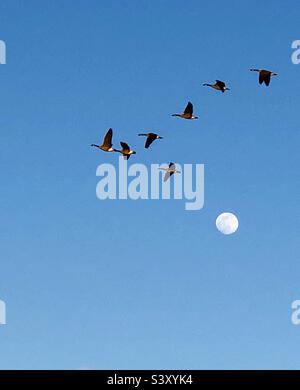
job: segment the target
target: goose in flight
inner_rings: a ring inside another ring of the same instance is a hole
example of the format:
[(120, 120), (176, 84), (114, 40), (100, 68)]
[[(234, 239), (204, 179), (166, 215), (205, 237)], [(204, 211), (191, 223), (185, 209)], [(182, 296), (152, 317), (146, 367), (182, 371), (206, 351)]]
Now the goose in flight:
[(190, 120), (194, 119), (198, 119), (198, 116), (194, 116), (193, 113), (193, 104), (190, 102), (189, 101), (183, 113), (179, 114), (172, 114), (172, 116), (176, 117), (180, 117), (184, 119), (188, 119)]
[(217, 80), (216, 80), (215, 84), (210, 84), (206, 83), (202, 85), (204, 86), (208, 86), (212, 88), (217, 90), (222, 91), (223, 94), (226, 90), (230, 90), (223, 81)]
[(250, 71), (258, 72), (259, 74), (259, 84), (261, 84), (265, 83), (266, 86), (269, 86), (271, 79), (272, 76), (277, 76), (278, 74), (268, 70), (260, 69), (250, 69)]
[(163, 181), (165, 182), (175, 173), (181, 173), (180, 171), (176, 170), (176, 166), (175, 163), (171, 162), (170, 161), (168, 168), (160, 168), (158, 169), (166, 171)]
[(112, 147), (112, 142), (113, 130), (110, 128), (107, 132), (104, 138), (102, 145), (100, 145), (92, 144), (91, 146), (98, 148), (106, 152), (113, 152), (118, 151)]
[(124, 142), (120, 142), (120, 144), (122, 148), (122, 150), (116, 150), (116, 151), (121, 153), (124, 157), (124, 159), (128, 160), (132, 154), (136, 154), (136, 152), (130, 149), (129, 145), (128, 144)]
[(151, 144), (157, 139), (162, 139), (164, 138), (154, 133), (150, 133), (152, 132), (148, 133), (141, 133), (137, 135), (142, 136), (146, 136), (147, 138), (145, 144), (145, 148), (147, 148), (148, 149)]

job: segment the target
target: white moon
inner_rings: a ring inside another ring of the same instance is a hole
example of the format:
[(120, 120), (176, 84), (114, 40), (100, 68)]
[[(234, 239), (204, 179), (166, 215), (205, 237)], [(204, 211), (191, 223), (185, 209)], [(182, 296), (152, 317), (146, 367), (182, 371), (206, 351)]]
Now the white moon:
[(239, 224), (237, 217), (234, 214), (226, 212), (219, 215), (216, 220), (216, 226), (218, 230), (222, 233), (226, 235), (232, 234), (236, 232), (238, 228)]

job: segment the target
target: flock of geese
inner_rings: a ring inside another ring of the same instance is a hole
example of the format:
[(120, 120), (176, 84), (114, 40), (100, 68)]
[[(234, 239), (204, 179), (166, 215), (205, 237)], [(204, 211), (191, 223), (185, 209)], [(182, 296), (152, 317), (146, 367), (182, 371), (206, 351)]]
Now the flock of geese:
[[(127, 161), (131, 155), (136, 154), (136, 152), (130, 148), (128, 144), (124, 142), (120, 142), (122, 149), (120, 150), (113, 148), (112, 140), (113, 132), (111, 127), (107, 132), (105, 136), (101, 145), (94, 144), (90, 145), (99, 149), (105, 152), (116, 152), (121, 153)], [(259, 84), (264, 84), (269, 87), (271, 77), (279, 75), (278, 74), (268, 70), (262, 69), (250, 69), (250, 71), (259, 73)], [(179, 117), (183, 119), (190, 120), (197, 120), (199, 117), (193, 114), (193, 104), (189, 101), (187, 105), (182, 113), (171, 114), (174, 117)], [(146, 136), (145, 147), (147, 150), (149, 146), (156, 140), (164, 138), (155, 133), (150, 132), (148, 133), (141, 133), (137, 135), (142, 136)], [(176, 168), (176, 163), (170, 162), (168, 167), (159, 169), (166, 171), (164, 178), (164, 183), (175, 173), (180, 173)], [(219, 91), (223, 92), (230, 90), (223, 81), (217, 80), (214, 84), (210, 84), (206, 83), (202, 86), (207, 86)]]

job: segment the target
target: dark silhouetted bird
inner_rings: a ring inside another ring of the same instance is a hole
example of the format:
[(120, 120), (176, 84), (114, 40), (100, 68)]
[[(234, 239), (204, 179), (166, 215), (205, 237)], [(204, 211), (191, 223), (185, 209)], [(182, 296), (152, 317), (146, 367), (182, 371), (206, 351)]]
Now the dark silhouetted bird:
[(142, 136), (146, 136), (147, 138), (145, 144), (145, 148), (147, 148), (148, 149), (151, 144), (157, 139), (161, 139), (164, 138), (154, 133), (150, 133), (152, 132), (148, 133), (141, 133), (137, 135)]
[(181, 173), (180, 171), (176, 170), (176, 166), (175, 163), (171, 162), (170, 161), (168, 168), (160, 168), (158, 169), (166, 171), (163, 181), (165, 182), (175, 173)]
[(183, 113), (179, 114), (172, 114), (172, 116), (176, 117), (180, 117), (180, 118), (192, 120), (194, 119), (198, 119), (198, 117), (193, 115), (193, 104), (190, 102), (189, 101)]
[(277, 76), (278, 74), (268, 70), (252, 69), (249, 70), (251, 71), (260, 73), (259, 74), (259, 84), (261, 84), (265, 83), (266, 86), (269, 86), (271, 79), (272, 76)]
[(117, 150), (112, 147), (112, 142), (113, 130), (110, 128), (107, 132), (104, 138), (102, 145), (99, 145), (93, 144), (90, 146), (96, 147), (106, 152), (116, 152)]
[(122, 150), (115, 150), (120, 153), (124, 156), (124, 159), (128, 160), (132, 154), (136, 154), (136, 152), (130, 149), (130, 148), (128, 144), (124, 142), (120, 142), (120, 144), (122, 148)]
[(202, 85), (204, 86), (208, 86), (212, 88), (217, 90), (222, 91), (223, 94), (226, 90), (230, 90), (223, 81), (218, 80), (217, 79), (215, 84), (208, 84), (206, 83)]

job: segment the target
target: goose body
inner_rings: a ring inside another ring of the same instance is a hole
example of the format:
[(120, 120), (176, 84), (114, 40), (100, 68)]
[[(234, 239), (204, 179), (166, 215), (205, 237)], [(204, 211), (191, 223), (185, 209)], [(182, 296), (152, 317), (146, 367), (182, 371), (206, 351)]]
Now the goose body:
[(112, 147), (112, 142), (113, 130), (110, 128), (107, 132), (103, 140), (103, 142), (101, 145), (93, 144), (90, 146), (95, 147), (101, 149), (102, 151), (109, 152), (113, 152), (117, 151)]
[(193, 113), (193, 104), (190, 102), (189, 101), (183, 113), (179, 114), (172, 114), (172, 116), (190, 120), (198, 119), (198, 116), (194, 116)]
[(163, 181), (165, 182), (175, 173), (181, 173), (180, 171), (176, 170), (176, 166), (175, 163), (171, 162), (170, 162), (168, 167), (166, 168), (160, 168), (158, 169), (166, 171)]
[(250, 69), (250, 71), (257, 72), (259, 73), (259, 84), (261, 84), (265, 83), (266, 86), (269, 86), (271, 79), (272, 76), (277, 76), (278, 74), (274, 72), (268, 70), (260, 69)]
[(222, 92), (223, 94), (226, 90), (230, 90), (229, 89), (223, 81), (217, 80), (216, 80), (215, 84), (210, 84), (206, 83), (202, 85), (204, 86), (208, 86), (216, 90), (218, 90)]
[(120, 142), (120, 144), (122, 148), (122, 150), (115, 150), (120, 153), (124, 156), (124, 159), (128, 160), (132, 154), (136, 154), (136, 152), (130, 148), (128, 144), (124, 142)]
[(148, 149), (151, 144), (156, 140), (158, 139), (162, 139), (163, 137), (160, 136), (155, 133), (151, 133), (152, 132), (148, 133), (141, 133), (137, 135), (142, 136), (146, 136), (147, 138), (146, 137), (145, 148), (147, 148)]

